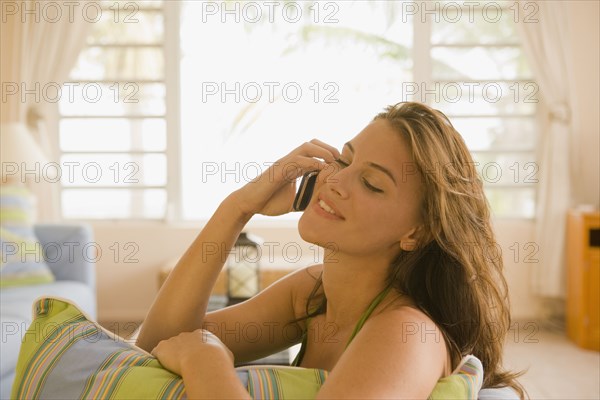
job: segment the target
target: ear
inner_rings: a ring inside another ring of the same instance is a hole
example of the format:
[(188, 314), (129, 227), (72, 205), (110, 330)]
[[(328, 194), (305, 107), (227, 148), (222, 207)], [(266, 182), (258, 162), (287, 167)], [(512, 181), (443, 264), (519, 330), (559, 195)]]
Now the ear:
[(421, 230), (421, 226), (417, 226), (409, 230), (400, 240), (400, 246), (402, 250), (407, 251), (413, 251), (417, 247), (418, 241), (418, 235)]

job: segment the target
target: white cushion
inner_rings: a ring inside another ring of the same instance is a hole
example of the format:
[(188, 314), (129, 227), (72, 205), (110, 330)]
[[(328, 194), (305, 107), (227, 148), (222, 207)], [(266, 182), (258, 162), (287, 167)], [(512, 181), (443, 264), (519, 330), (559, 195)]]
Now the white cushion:
[(93, 318), (96, 318), (95, 305), (95, 296), (90, 287), (80, 282), (70, 281), (58, 281), (51, 283), (19, 287), (3, 288), (0, 292), (0, 310), (2, 316), (15, 316), (31, 321), (32, 315), (32, 303), (39, 297), (43, 296), (62, 297), (67, 299), (76, 304)]
[(519, 397), (515, 390), (509, 387), (502, 387), (504, 388), (483, 389), (479, 392), (478, 396), (478, 400), (519, 400)]

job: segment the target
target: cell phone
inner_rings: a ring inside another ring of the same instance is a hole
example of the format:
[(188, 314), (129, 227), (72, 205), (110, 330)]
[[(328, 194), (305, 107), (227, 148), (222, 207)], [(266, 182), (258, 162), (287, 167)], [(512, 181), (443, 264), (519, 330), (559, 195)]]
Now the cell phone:
[(308, 205), (310, 201), (312, 196), (319, 171), (311, 171), (304, 174), (303, 176), (293, 203), (293, 211), (301, 211), (305, 210)]

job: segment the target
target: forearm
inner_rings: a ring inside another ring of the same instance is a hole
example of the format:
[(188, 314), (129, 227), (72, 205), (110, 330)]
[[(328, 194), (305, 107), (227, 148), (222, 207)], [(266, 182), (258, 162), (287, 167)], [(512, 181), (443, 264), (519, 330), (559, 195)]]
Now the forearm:
[[(337, 150), (316, 140), (302, 145), (272, 165), (262, 174), (226, 198), (176, 266), (161, 289), (142, 327), (137, 344), (149, 352), (162, 340), (172, 337), (180, 333), (201, 328), (209, 298), (211, 292), (225, 261), (225, 257), (231, 249), (240, 232), (253, 214), (272, 215), (281, 215), (290, 212), (295, 192), (295, 179), (307, 171), (324, 168), (339, 156)], [(291, 172), (297, 174), (290, 176), (290, 166), (295, 166)]]
[(219, 353), (218, 348), (211, 354), (207, 354), (206, 350), (201, 356), (205, 359), (198, 359), (194, 360), (191, 354), (182, 364), (182, 376), (186, 390), (187, 395), (189, 399), (250, 399), (250, 395), (239, 379), (230, 359)]
[(160, 340), (166, 339), (185, 331), (192, 331), (201, 327), (208, 303), (210, 295), (228, 254), (239, 234), (251, 216), (243, 213), (237, 208), (231, 195), (223, 201), (192, 244), (181, 258), (161, 288), (145, 320), (137, 341), (137, 345), (148, 351), (152, 350)]

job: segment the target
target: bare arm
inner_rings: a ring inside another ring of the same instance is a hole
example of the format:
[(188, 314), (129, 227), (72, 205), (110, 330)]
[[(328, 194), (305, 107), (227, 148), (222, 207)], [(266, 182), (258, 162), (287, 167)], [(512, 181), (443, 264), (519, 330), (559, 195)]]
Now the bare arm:
[(145, 320), (136, 344), (147, 351), (151, 351), (161, 340), (169, 338), (183, 332), (189, 332), (202, 327), (202, 323), (205, 315), (210, 295), (220, 272), (224, 264), (226, 256), (251, 215), (240, 210), (230, 196), (222, 202), (214, 214), (192, 244), (181, 258), (161, 289)]
[(287, 348), (299, 342), (305, 329), (305, 321), (293, 322), (305, 315), (305, 307), (309, 296), (322, 269), (322, 265), (315, 265), (310, 267), (298, 270), (288, 275), (276, 282), (253, 298), (237, 305), (208, 313), (205, 318), (203, 328), (210, 331), (220, 339), (235, 356), (235, 361), (239, 363), (248, 362)]
[[(226, 198), (175, 267), (162, 287), (143, 324), (137, 343), (143, 349), (150, 351), (161, 341), (184, 332), (189, 332), (202, 328), (211, 291), (224, 264), (226, 257), (244, 226), (254, 214), (273, 215), (280, 215), (291, 211), (295, 190), (295, 179), (307, 171), (323, 169), (340, 154), (334, 148), (319, 141), (314, 140), (303, 144), (275, 163), (266, 171), (257, 178)], [(286, 296), (282, 291), (278, 296)]]
[(439, 379), (444, 376), (447, 357), (446, 345), (442, 333), (431, 320), (419, 311), (405, 306), (399, 309), (372, 317), (358, 334), (336, 364), (317, 396), (318, 399), (339, 398), (412, 399), (427, 399)]

